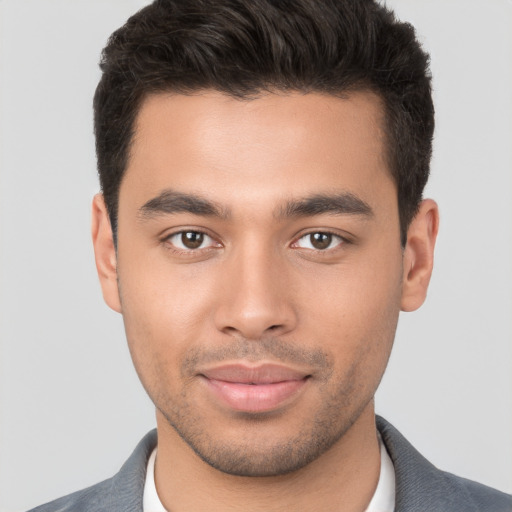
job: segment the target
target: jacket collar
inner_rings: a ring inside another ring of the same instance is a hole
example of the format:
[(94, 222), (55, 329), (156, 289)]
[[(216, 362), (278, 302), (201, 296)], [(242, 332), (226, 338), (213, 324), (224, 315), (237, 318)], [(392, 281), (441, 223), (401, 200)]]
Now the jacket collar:
[(465, 501), (464, 512), (479, 512), (468, 492), (459, 480), (450, 475), (439, 470), (423, 457), (392, 425), (377, 415), (377, 426), (394, 466), (396, 486), (395, 512), (438, 512), (442, 510), (460, 510), (460, 504)]
[[(395, 512), (438, 512), (442, 510), (457, 510), (457, 503), (460, 508), (461, 499), (466, 502), (464, 512), (479, 512), (466, 489), (457, 479), (439, 470), (429, 462), (389, 423), (381, 417), (376, 417), (377, 426), (394, 466), (396, 486)], [(141, 512), (144, 486), (148, 460), (157, 443), (157, 432), (155, 428), (143, 438), (120, 470), (111, 480), (110, 495), (116, 497), (109, 509), (113, 512)]]
[(143, 508), (143, 495), (148, 461), (151, 454), (157, 443), (157, 430), (153, 429), (139, 443), (130, 457), (123, 465), (118, 473), (111, 479), (110, 496), (112, 496), (112, 500), (107, 509), (112, 512), (142, 512)]

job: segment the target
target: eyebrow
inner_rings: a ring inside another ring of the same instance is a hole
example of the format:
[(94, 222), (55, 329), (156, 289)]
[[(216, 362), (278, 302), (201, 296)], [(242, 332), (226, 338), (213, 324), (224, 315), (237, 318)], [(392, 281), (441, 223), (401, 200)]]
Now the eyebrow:
[(139, 209), (138, 216), (144, 220), (148, 220), (161, 215), (166, 215), (185, 212), (200, 216), (217, 217), (225, 219), (229, 216), (229, 211), (216, 203), (194, 194), (177, 192), (172, 190), (164, 190), (162, 193), (148, 201)]
[[(277, 209), (274, 215), (278, 219), (319, 215), (323, 214), (344, 215), (358, 215), (366, 217), (373, 217), (373, 210), (364, 200), (349, 192), (330, 194), (318, 194), (295, 200), (287, 201), (284, 206)], [(227, 220), (231, 215), (230, 210), (217, 203), (195, 194), (179, 192), (167, 189), (157, 196), (146, 202), (139, 210), (138, 214), (144, 221), (163, 215), (171, 215), (177, 213), (190, 213), (198, 216), (215, 217)]]
[(325, 194), (319, 194), (297, 200), (293, 200), (286, 203), (284, 207), (278, 210), (276, 217), (281, 218), (311, 216), (324, 214), (343, 215), (358, 215), (366, 217), (372, 217), (374, 213), (370, 205), (360, 198), (349, 192), (345, 192), (331, 195)]

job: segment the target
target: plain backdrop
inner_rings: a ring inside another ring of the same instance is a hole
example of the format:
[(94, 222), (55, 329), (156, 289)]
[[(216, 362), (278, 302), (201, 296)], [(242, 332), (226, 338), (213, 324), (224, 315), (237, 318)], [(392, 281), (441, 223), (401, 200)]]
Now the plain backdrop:
[[(104, 306), (96, 277), (89, 231), (90, 200), (98, 188), (95, 166), (91, 100), (99, 75), (96, 62), (109, 34), (146, 2), (131, 0), (0, 0), (0, 415), (0, 512), (18, 512), (114, 475), (139, 440), (155, 424), (153, 407), (138, 381), (127, 350), (121, 317)], [(377, 411), (391, 421), (434, 465), (512, 493), (512, 3), (507, 0), (389, 0), (401, 19), (413, 22), (426, 49), (431, 52), (437, 119), (432, 176), (426, 195), (438, 200), (442, 217), (435, 272), (426, 304), (417, 312), (402, 315), (389, 368), (377, 396)]]

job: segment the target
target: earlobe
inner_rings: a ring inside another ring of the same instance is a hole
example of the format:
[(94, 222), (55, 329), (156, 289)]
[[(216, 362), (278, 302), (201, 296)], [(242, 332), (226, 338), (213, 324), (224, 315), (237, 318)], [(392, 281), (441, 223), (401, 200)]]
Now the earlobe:
[(121, 312), (121, 302), (120, 304), (117, 276), (117, 260), (111, 225), (102, 193), (94, 196), (92, 207), (92, 237), (95, 255), (95, 261), (104, 299), (108, 306), (117, 312)]
[(422, 305), (425, 299), (433, 268), (434, 250), (439, 224), (439, 215), (437, 203), (430, 199), (425, 199), (420, 205), (418, 212), (409, 226), (407, 242), (404, 252), (401, 309), (405, 311), (414, 311)]

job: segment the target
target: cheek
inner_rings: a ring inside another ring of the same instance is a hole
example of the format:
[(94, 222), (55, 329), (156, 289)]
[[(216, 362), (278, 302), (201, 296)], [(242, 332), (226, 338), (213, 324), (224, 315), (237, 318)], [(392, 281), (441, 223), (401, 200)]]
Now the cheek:
[(189, 329), (198, 325), (198, 321), (208, 309), (208, 300), (212, 293), (213, 284), (207, 271), (200, 271), (195, 264), (174, 265), (168, 261), (160, 248), (140, 257), (132, 257), (129, 261), (119, 260), (118, 271), (123, 312), (127, 322), (143, 325), (156, 335), (160, 329), (164, 330), (168, 336), (183, 329)]
[(401, 257), (394, 253), (386, 258), (364, 261), (357, 265), (349, 265), (337, 268), (328, 279), (322, 279), (323, 287), (315, 287), (307, 296), (311, 314), (302, 319), (307, 323), (307, 331), (322, 333), (324, 348), (333, 354), (341, 371), (348, 372), (356, 366), (360, 367), (359, 371), (378, 375), (383, 372), (388, 360), (395, 334), (400, 309), (401, 287)]
[(119, 287), (124, 324), (129, 347), (136, 369), (146, 388), (150, 382), (160, 381), (171, 382), (179, 373), (179, 365), (189, 349), (202, 340), (209, 339), (205, 330), (205, 320), (210, 310), (208, 299), (210, 285), (202, 279), (201, 284), (189, 274), (192, 269), (192, 265), (184, 271), (171, 273), (170, 266), (157, 262), (142, 264), (139, 259), (139, 264), (125, 266), (121, 260), (118, 265)]

